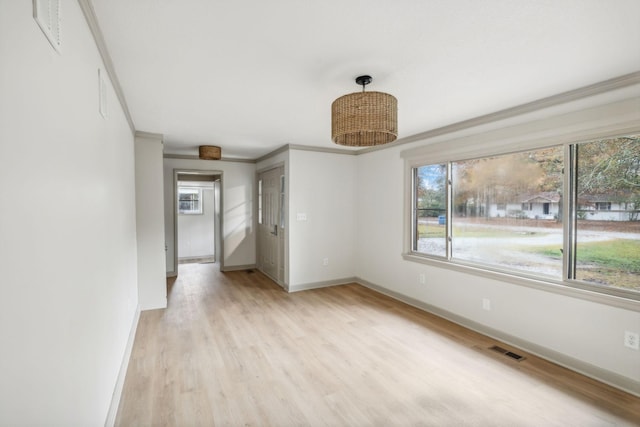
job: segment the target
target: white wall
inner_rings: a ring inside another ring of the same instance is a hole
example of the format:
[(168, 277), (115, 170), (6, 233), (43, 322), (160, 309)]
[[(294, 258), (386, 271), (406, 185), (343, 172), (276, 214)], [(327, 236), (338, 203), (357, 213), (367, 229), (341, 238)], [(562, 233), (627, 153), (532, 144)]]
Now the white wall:
[(167, 307), (166, 274), (164, 231), (164, 198), (163, 189), (159, 184), (163, 179), (163, 146), (161, 136), (136, 136), (135, 141), (136, 210), (137, 226), (138, 261), (138, 283), (139, 303), (142, 310), (158, 309)]
[(138, 304), (137, 290), (134, 155), (134, 137), (108, 83), (108, 120), (98, 114), (98, 68), (103, 65), (77, 1), (62, 1), (62, 53), (55, 53), (32, 17), (32, 1), (1, 1), (0, 20), (0, 266), (3, 282), (0, 304), (0, 425), (59, 426), (91, 426), (104, 425)]
[[(624, 330), (638, 331), (640, 327), (640, 315), (638, 311), (528, 287), (500, 280), (404, 260), (402, 256), (405, 217), (409, 214), (405, 208), (405, 166), (399, 152), (413, 147), (428, 146), (429, 140), (357, 156), (357, 194), (356, 275), (387, 292), (405, 297), (431, 307), (436, 311), (481, 329), (542, 354), (632, 391), (640, 394), (640, 353), (623, 346)], [(491, 299), (491, 311), (483, 311), (482, 298)], [(427, 283), (421, 286), (418, 280), (419, 274), (426, 275)], [(547, 128), (541, 127), (540, 132), (547, 132)]]
[(256, 261), (256, 227), (253, 208), (255, 177), (255, 163), (220, 161), (211, 161), (195, 159), (182, 159), (164, 158), (165, 237), (168, 250), (166, 256), (166, 268), (168, 273), (175, 272), (174, 259), (174, 217), (175, 213), (174, 200), (174, 169), (213, 171), (222, 173), (222, 216), (223, 228), (222, 232), (224, 257), (223, 264), (225, 269), (231, 269), (243, 266), (254, 266)]
[[(289, 289), (293, 291), (318, 284), (344, 279), (353, 278), (356, 255), (355, 235), (356, 227), (356, 157), (351, 155), (294, 150), (289, 151)], [(307, 221), (297, 221), (297, 213), (306, 214)], [(329, 261), (328, 265), (322, 265), (325, 258)], [(372, 234), (378, 233), (377, 229), (371, 229)], [(362, 212), (366, 216), (369, 212)]]
[(178, 215), (178, 252), (179, 258), (188, 258), (209, 257), (214, 255), (214, 186), (212, 181), (207, 183), (185, 183), (185, 187), (197, 187), (201, 189), (202, 193), (202, 205), (203, 209), (202, 214), (182, 214)]

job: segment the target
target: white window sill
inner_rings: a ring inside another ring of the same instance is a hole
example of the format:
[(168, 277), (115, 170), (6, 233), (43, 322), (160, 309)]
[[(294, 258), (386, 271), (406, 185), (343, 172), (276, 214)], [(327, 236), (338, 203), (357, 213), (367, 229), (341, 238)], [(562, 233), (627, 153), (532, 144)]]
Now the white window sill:
[(615, 288), (605, 288), (580, 282), (573, 282), (567, 283), (550, 279), (527, 277), (523, 275), (518, 275), (511, 272), (494, 270), (473, 265), (433, 258), (414, 252), (408, 252), (401, 254), (404, 260), (464, 273), (488, 278), (557, 294), (590, 301), (633, 311), (640, 311), (640, 301), (635, 293)]

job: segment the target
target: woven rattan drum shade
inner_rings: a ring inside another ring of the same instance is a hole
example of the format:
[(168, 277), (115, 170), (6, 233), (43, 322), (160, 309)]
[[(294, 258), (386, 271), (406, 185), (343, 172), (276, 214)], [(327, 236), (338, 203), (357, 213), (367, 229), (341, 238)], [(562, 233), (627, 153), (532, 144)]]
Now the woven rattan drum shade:
[(217, 160), (221, 159), (221, 148), (217, 146), (199, 146), (199, 158), (206, 160)]
[(332, 105), (332, 140), (338, 144), (348, 146), (374, 146), (389, 143), (397, 139), (397, 101), (395, 97), (386, 93), (372, 91), (354, 93), (343, 96), (335, 100)]

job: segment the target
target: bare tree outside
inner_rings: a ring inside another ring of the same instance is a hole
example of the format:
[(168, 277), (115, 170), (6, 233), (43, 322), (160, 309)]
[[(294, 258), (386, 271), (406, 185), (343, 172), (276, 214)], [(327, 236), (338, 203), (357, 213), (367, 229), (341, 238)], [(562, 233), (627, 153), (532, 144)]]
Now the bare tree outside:
[(598, 284), (640, 290), (640, 138), (635, 136), (596, 141), (577, 145), (577, 192), (576, 261), (576, 279)]

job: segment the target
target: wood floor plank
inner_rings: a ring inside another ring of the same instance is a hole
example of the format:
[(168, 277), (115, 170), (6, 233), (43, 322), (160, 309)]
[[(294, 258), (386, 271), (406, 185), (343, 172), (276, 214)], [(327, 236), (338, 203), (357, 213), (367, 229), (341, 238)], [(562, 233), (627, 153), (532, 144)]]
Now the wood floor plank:
[(487, 349), (492, 345), (509, 346), (355, 284), (288, 294), (261, 273), (241, 271), (221, 274), (216, 264), (182, 264), (179, 278), (170, 284), (168, 309), (142, 312), (116, 421), (117, 426), (383, 426), (395, 425), (536, 426), (563, 426), (640, 425), (640, 399), (526, 353), (524, 361), (517, 362)]

